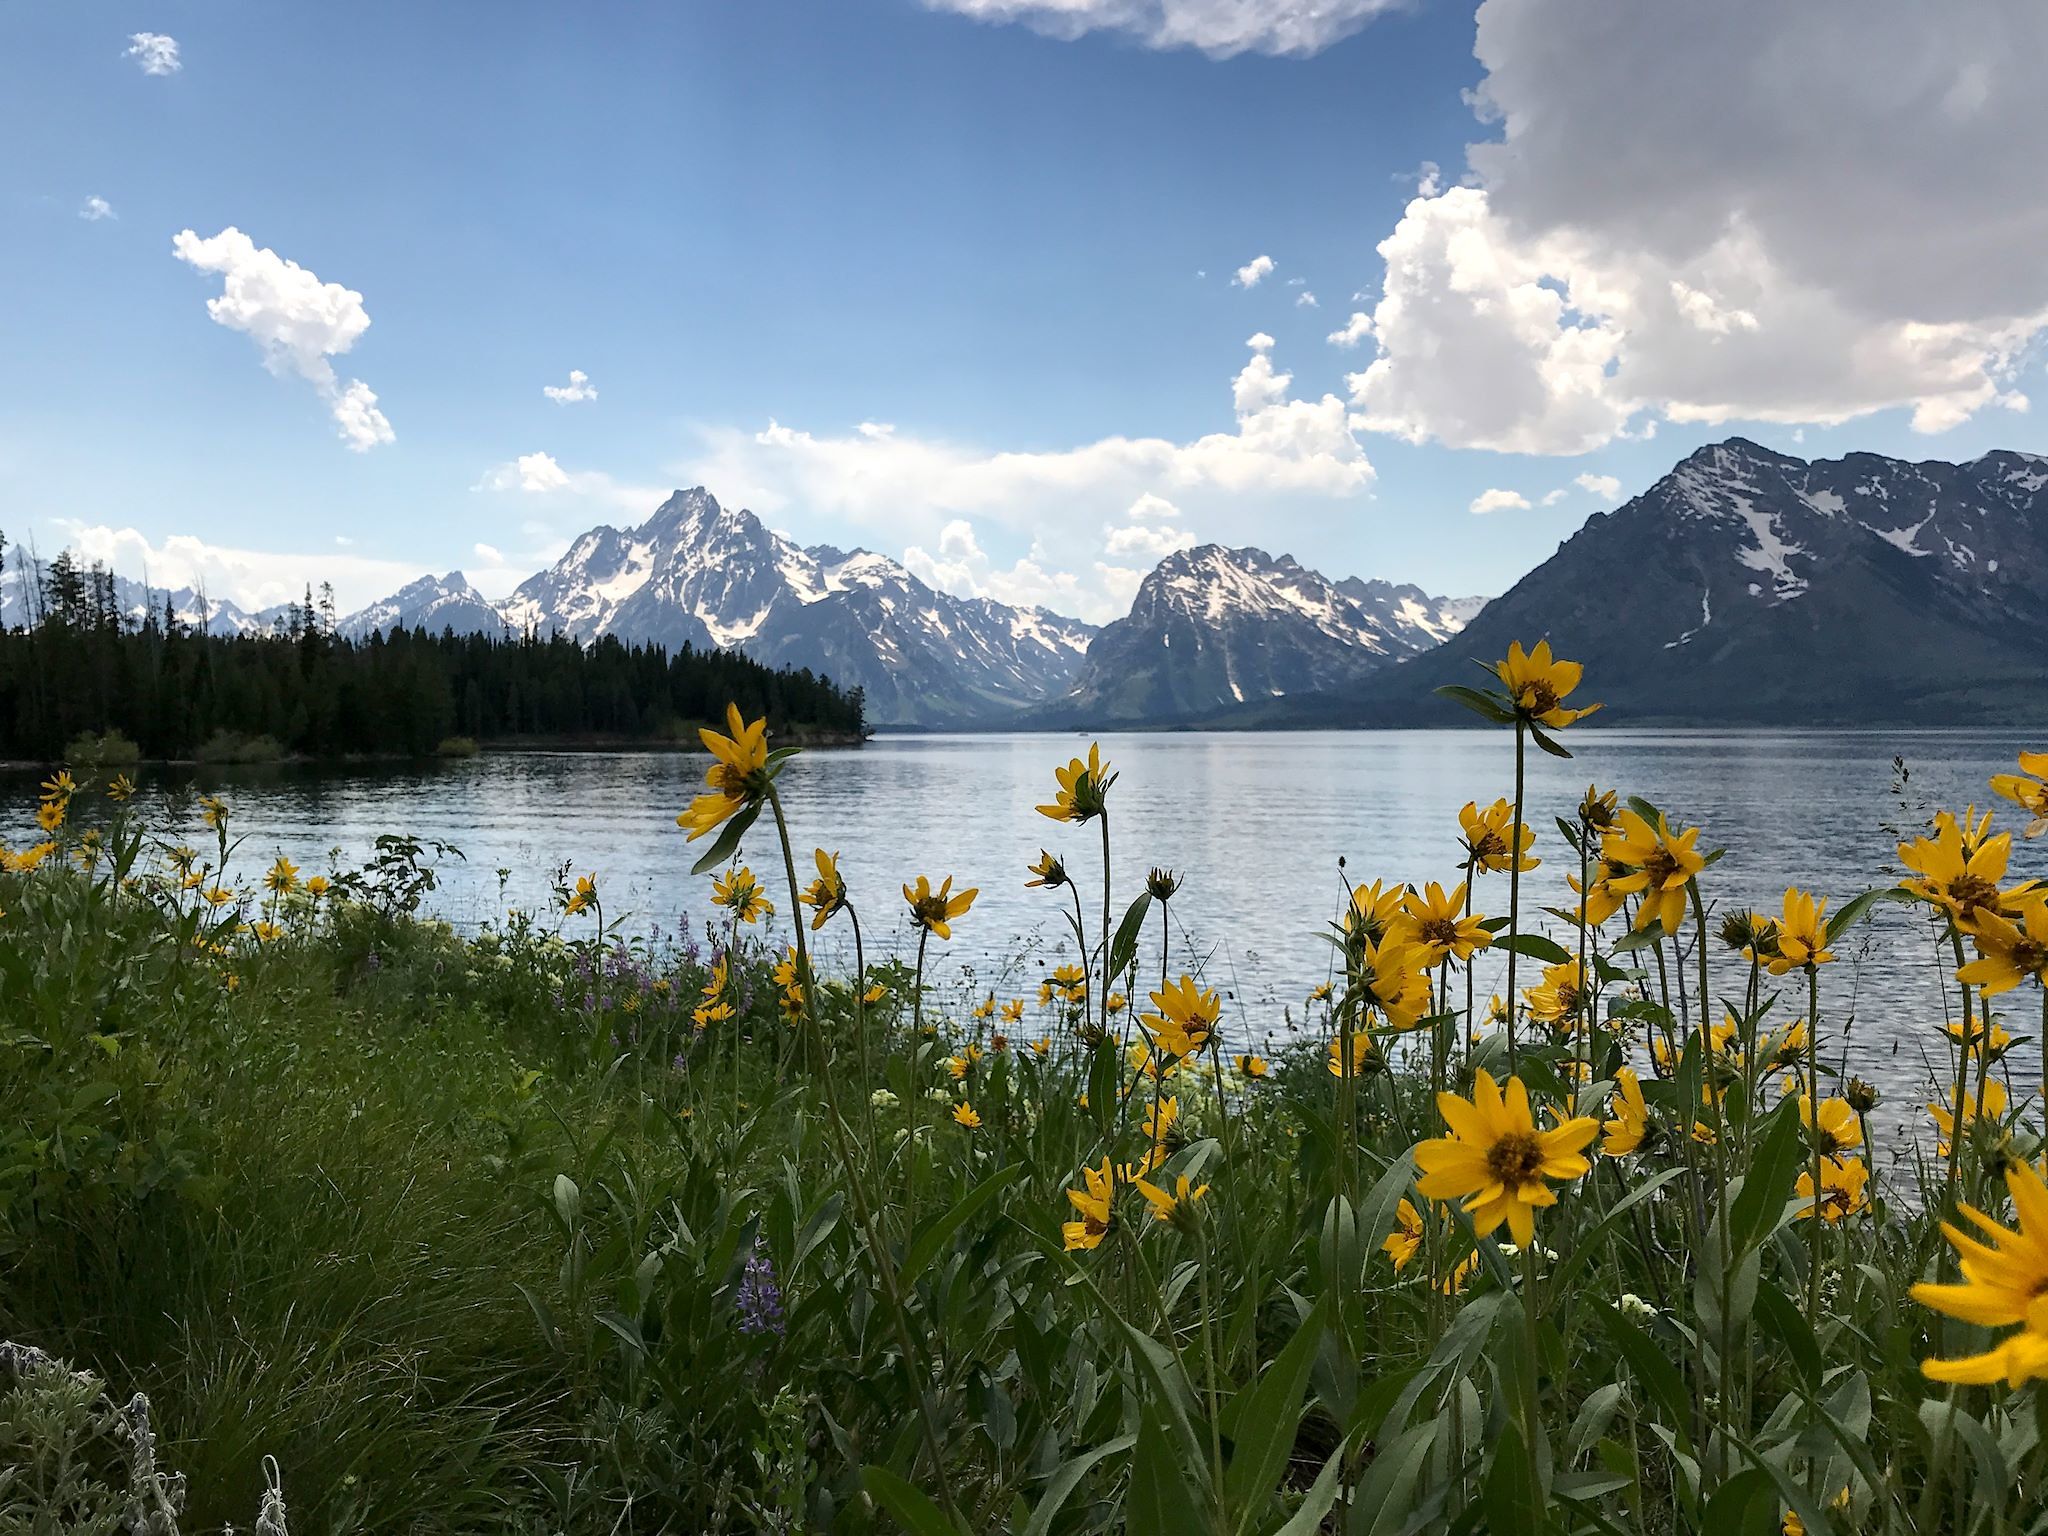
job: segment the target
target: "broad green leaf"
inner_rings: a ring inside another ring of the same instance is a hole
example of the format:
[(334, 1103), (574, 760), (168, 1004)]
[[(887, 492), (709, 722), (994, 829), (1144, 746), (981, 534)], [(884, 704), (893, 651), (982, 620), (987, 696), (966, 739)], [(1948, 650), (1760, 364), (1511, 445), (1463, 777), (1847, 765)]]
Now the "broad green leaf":
[(1194, 1532), (1207, 1526), (1201, 1487), (1176, 1449), (1175, 1438), (1164, 1426), (1154, 1404), (1146, 1403), (1142, 1409), (1125, 1510), (1126, 1528), (1132, 1531)]
[(1249, 1531), (1269, 1499), (1284, 1470), (1297, 1433), (1301, 1407), (1329, 1303), (1326, 1297), (1303, 1319), (1293, 1338), (1258, 1383), (1235, 1396), (1223, 1416), (1222, 1429), (1233, 1443), (1233, 1452), (1226, 1471), (1225, 1490), (1228, 1507), (1237, 1511), (1236, 1530)]
[(1573, 958), (1572, 954), (1554, 940), (1540, 934), (1522, 932), (1512, 937), (1498, 940), (1493, 947), (1501, 951), (1511, 950), (1520, 955), (1551, 965), (1567, 963)]
[(1731, 1205), (1729, 1231), (1737, 1252), (1745, 1252), (1761, 1244), (1777, 1228), (1787, 1201), (1794, 1197), (1796, 1177), (1807, 1157), (1808, 1149), (1797, 1102), (1790, 1098), (1781, 1103), (1766, 1121), (1749, 1170), (1744, 1177)]
[(912, 1240), (905, 1254), (899, 1277), (900, 1287), (907, 1292), (952, 1236), (1005, 1187), (1023, 1174), (1025, 1164), (1016, 1163), (997, 1171), (980, 1182), (949, 1210), (925, 1225)]
[(760, 802), (740, 812), (726, 822), (712, 846), (693, 863), (692, 874), (701, 875), (727, 862), (737, 851), (743, 837), (760, 814)]
[(1443, 685), (1434, 690), (1437, 695), (1461, 704), (1468, 709), (1495, 724), (1512, 724), (1515, 716), (1500, 697), (1489, 692), (1461, 685)]
[(1140, 894), (1129, 906), (1117, 928), (1109, 950), (1107, 976), (1112, 980), (1130, 970), (1135, 963), (1137, 948), (1152, 899), (1148, 891)]
[(1021, 1536), (1045, 1536), (1068, 1499), (1086, 1476), (1099, 1462), (1132, 1447), (1136, 1442), (1136, 1435), (1126, 1434), (1096, 1446), (1064, 1463), (1053, 1473)]
[(884, 1467), (871, 1465), (862, 1470), (862, 1482), (868, 1493), (890, 1513), (910, 1536), (963, 1536), (927, 1495), (897, 1474)]

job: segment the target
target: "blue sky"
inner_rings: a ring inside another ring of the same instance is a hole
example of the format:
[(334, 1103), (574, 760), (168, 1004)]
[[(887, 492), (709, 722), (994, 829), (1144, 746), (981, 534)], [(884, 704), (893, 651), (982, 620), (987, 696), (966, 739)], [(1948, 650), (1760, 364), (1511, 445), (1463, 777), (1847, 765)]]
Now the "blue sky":
[[(1764, 0), (1730, 0), (1713, 21), (1601, 17), (1599, 0), (1380, 5), (1369, 0), (791, 0), (306, 6), (251, 0), (15, 0), (0, 13), (0, 341), (0, 528), (260, 600), (325, 577), (358, 603), (420, 570), (461, 567), (499, 593), (595, 521), (638, 521), (667, 486), (702, 482), (804, 540), (870, 545), (953, 587), (1111, 617), (1161, 550), (1198, 538), (1284, 549), (1332, 573), (1386, 576), (1453, 593), (1501, 591), (1594, 511), (1642, 488), (1693, 446), (1737, 431), (1806, 455), (1864, 450), (1948, 459), (2048, 442), (2025, 398), (2040, 382), (2043, 118), (2019, 70), (2038, 31), (1996, 0), (1961, 0), (1936, 36), (1907, 0), (1817, 0), (1794, 25)], [(238, 281), (253, 285), (223, 324), (207, 307)], [(596, 397), (549, 400), (577, 369)], [(1347, 347), (1327, 339), (1357, 312), (1371, 320)], [(1825, 59), (1853, 26), (1858, 68)]]

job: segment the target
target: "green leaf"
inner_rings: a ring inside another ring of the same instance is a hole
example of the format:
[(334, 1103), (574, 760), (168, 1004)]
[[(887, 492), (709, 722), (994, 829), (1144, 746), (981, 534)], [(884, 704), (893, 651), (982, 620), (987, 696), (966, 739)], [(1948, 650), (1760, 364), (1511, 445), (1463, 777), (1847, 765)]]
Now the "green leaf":
[(1283, 1473), (1297, 1433), (1301, 1406), (1324, 1323), (1326, 1297), (1305, 1317), (1293, 1338), (1258, 1383), (1235, 1396), (1223, 1416), (1222, 1429), (1235, 1446), (1224, 1477), (1227, 1506), (1238, 1511), (1237, 1531), (1250, 1531)]
[(1130, 905), (1118, 926), (1110, 947), (1107, 977), (1112, 979), (1123, 974), (1134, 965), (1139, 941), (1152, 899), (1147, 891), (1139, 895)]
[(1434, 690), (1437, 695), (1459, 703), (1468, 709), (1496, 724), (1513, 724), (1515, 717), (1513, 713), (1496, 694), (1460, 685), (1443, 685)]
[(1567, 963), (1574, 957), (1554, 940), (1540, 934), (1521, 933), (1512, 937), (1498, 940), (1493, 947), (1501, 951), (1512, 951), (1520, 955), (1551, 965)]
[(1682, 1166), (1666, 1170), (1634, 1188), (1608, 1211), (1599, 1223), (1580, 1236), (1552, 1283), (1553, 1294), (1569, 1297), (1578, 1272), (1602, 1251), (1598, 1241), (1604, 1233), (1617, 1224), (1635, 1206), (1647, 1200), (1659, 1190), (1687, 1172)]
[(892, 1515), (910, 1536), (963, 1536), (927, 1495), (895, 1473), (884, 1467), (870, 1465), (862, 1469), (862, 1482), (868, 1493)]
[(794, 1245), (791, 1269), (796, 1269), (830, 1234), (838, 1222), (844, 1203), (844, 1194), (834, 1193), (821, 1203), (806, 1222)]
[(1126, 1434), (1096, 1446), (1062, 1464), (1048, 1481), (1045, 1490), (1023, 1530), (1022, 1536), (1046, 1536), (1062, 1507), (1091, 1469), (1105, 1458), (1131, 1448), (1136, 1442), (1136, 1435)]
[(743, 810), (727, 821), (711, 848), (697, 859), (692, 867), (692, 874), (701, 875), (728, 861), (736, 852), (744, 835), (759, 816), (761, 806), (759, 801)]
[(1357, 1489), (1352, 1530), (1363, 1530), (1370, 1536), (1400, 1531), (1407, 1525), (1415, 1504), (1415, 1487), (1437, 1436), (1439, 1425), (1433, 1420), (1409, 1428), (1389, 1445), (1380, 1447)]
[(1550, 737), (1532, 721), (1528, 727), (1531, 738), (1548, 754), (1563, 759), (1572, 758), (1572, 753)]
[(1324, 1518), (1334, 1504), (1340, 1488), (1340, 1479), (1346, 1447), (1341, 1443), (1331, 1455), (1293, 1516), (1276, 1532), (1274, 1536), (1315, 1536), (1322, 1531)]
[(1125, 1510), (1126, 1528), (1133, 1531), (1162, 1532), (1196, 1531), (1206, 1526), (1201, 1490), (1176, 1451), (1172, 1434), (1164, 1427), (1154, 1405), (1148, 1403), (1143, 1407)]
[(1774, 1284), (1760, 1283), (1755, 1296), (1755, 1314), (1763, 1331), (1777, 1340), (1790, 1357), (1800, 1380), (1817, 1378), (1822, 1370), (1822, 1358), (1811, 1328), (1797, 1305)]
[(1511, 1418), (1505, 1421), (1493, 1445), (1492, 1460), (1484, 1485), (1482, 1500), (1489, 1528), (1494, 1532), (1535, 1533), (1545, 1528), (1544, 1497), (1517, 1423)]
[(1731, 1206), (1729, 1234), (1738, 1252), (1746, 1252), (1763, 1242), (1777, 1228), (1788, 1200), (1793, 1199), (1795, 1178), (1808, 1152), (1796, 1100), (1786, 1099), (1768, 1117), (1758, 1148)]
[(1665, 1426), (1681, 1447), (1687, 1440), (1686, 1426), (1691, 1416), (1692, 1408), (1683, 1378), (1662, 1349), (1615, 1306), (1599, 1309), (1609, 1333), (1626, 1358), (1636, 1377), (1657, 1407), (1669, 1418)]
[(1701, 1515), (1699, 1529), (1705, 1532), (1726, 1532), (1730, 1536), (1773, 1536), (1781, 1527), (1776, 1490), (1770, 1475), (1759, 1468), (1751, 1467), (1738, 1472), (1721, 1485), (1709, 1499)]
[(1002, 1189), (1022, 1175), (1025, 1164), (1016, 1163), (1000, 1170), (983, 1180), (949, 1210), (931, 1221), (917, 1233), (908, 1247), (899, 1276), (900, 1289), (907, 1291), (936, 1257), (948, 1240)]
[(1859, 921), (1879, 902), (1910, 902), (1914, 899), (1910, 893), (1899, 887), (1878, 890), (1865, 891), (1845, 903), (1826, 920), (1826, 942), (1831, 945), (1839, 940), (1853, 925)]

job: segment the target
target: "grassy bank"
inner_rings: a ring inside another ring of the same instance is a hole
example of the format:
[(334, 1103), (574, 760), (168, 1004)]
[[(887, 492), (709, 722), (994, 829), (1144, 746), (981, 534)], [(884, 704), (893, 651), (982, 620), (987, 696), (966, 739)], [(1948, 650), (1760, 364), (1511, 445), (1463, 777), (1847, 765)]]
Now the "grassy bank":
[[(1816, 909), (1794, 890), (1761, 915), (1715, 883), (1709, 844), (1651, 807), (1591, 791), (1580, 805), (1466, 807), (1464, 869), (1361, 887), (1329, 924), (1341, 981), (1309, 999), (1316, 1031), (1279, 1061), (1230, 1056), (1202, 981), (1163, 976), (1159, 934), (1178, 882), (1162, 868), (1142, 891), (1104, 891), (1098, 854), (1116, 823), (1115, 774), (1091, 755), (1048, 777), (1045, 827), (1068, 854), (1016, 872), (1071, 918), (1075, 942), (1036, 992), (963, 998), (924, 988), (923, 966), (975, 912), (946, 882), (853, 893), (787, 832), (759, 728), (734, 728), (675, 841), (717, 884), (714, 928), (651, 939), (614, 929), (597, 882), (564, 884), (551, 907), (466, 938), (422, 915), (430, 850), (394, 834), (365, 869), (312, 873), (246, 859), (231, 805), (158, 799), (121, 781), (50, 784), (41, 842), (0, 871), (0, 1332), (151, 1399), (160, 1463), (188, 1477), (187, 1531), (247, 1519), (274, 1457), (297, 1531), (1233, 1532), (2031, 1531), (2038, 1516), (2048, 1332), (2048, 1199), (2033, 1175), (2047, 905), (2006, 877), (2000, 833), (1951, 819), (1905, 850), (1910, 886)], [(1864, 1090), (1835, 1028), (1830, 949), (1878, 897), (1919, 901), (1952, 1001), (1949, 1104), (1966, 1122), (1898, 1173), (1867, 1157)], [(802, 937), (904, 898), (924, 933), (916, 961), (815, 976)], [(0, 1530), (28, 1529), (57, 1376), (25, 1374), (0, 1431)], [(1466, 699), (1532, 747), (1570, 723), (1570, 678), (1506, 668), (1501, 695)], [(1519, 868), (1536, 855), (1579, 866), (1588, 895), (1566, 946), (1524, 931)], [(1944, 1293), (1914, 1287), (1959, 1278), (1937, 1222), (1963, 1201), (2027, 1232)], [(1512, 1011), (1471, 993), (1467, 963), (1485, 948), (1515, 956)], [(790, 950), (761, 938), (764, 903), (804, 917)], [(2023, 775), (2006, 792), (2048, 810)]]

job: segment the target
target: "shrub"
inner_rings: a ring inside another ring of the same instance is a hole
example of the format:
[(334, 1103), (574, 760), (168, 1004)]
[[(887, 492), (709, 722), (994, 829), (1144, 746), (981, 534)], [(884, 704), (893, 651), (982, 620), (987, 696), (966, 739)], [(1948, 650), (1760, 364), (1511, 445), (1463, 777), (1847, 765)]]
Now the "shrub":
[(457, 735), (444, 738), (435, 748), (434, 757), (446, 759), (465, 759), (477, 756), (480, 750), (478, 742), (473, 737)]
[(133, 767), (142, 760), (141, 747), (117, 729), (103, 733), (85, 732), (74, 738), (65, 746), (64, 761), (89, 772), (105, 769), (118, 770)]
[(214, 765), (275, 763), (283, 757), (283, 749), (275, 739), (267, 735), (247, 735), (223, 729), (215, 732), (196, 750), (196, 760), (204, 764)]

